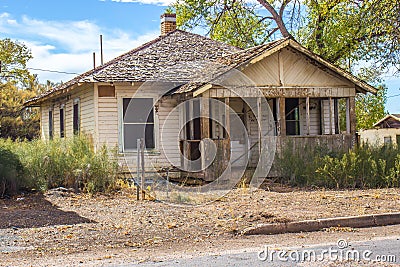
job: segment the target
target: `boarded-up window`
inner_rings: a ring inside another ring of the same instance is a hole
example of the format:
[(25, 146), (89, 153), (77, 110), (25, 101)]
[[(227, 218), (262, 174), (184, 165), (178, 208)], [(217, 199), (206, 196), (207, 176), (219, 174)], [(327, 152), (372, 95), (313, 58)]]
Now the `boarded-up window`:
[(285, 105), (286, 125), (286, 134), (289, 135), (300, 135), (300, 124), (299, 103), (299, 99), (297, 98), (286, 98), (285, 101)]
[(75, 135), (79, 134), (80, 130), (80, 110), (79, 99), (75, 99), (77, 100), (74, 100), (73, 109), (73, 132)]
[(145, 140), (145, 148), (155, 148), (154, 131), (154, 119), (153, 98), (123, 98), (123, 136), (124, 150), (130, 150), (137, 149), (137, 139), (144, 138)]
[(49, 118), (49, 138), (50, 140), (53, 139), (54, 125), (53, 115), (53, 111), (51, 110), (50, 109), (48, 114)]
[(60, 138), (64, 138), (65, 136), (65, 118), (64, 107), (61, 107), (60, 110), (59, 114), (60, 116)]
[(98, 96), (101, 97), (115, 97), (115, 86), (103, 85), (99, 86), (98, 87)]

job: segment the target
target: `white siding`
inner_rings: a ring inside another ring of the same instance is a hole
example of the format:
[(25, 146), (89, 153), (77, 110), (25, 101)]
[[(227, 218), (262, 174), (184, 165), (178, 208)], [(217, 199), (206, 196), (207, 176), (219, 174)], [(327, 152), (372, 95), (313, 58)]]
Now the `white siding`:
[(93, 90), (93, 86), (87, 84), (83, 86), (72, 91), (72, 93), (60, 100), (55, 101), (51, 100), (44, 102), (41, 106), (41, 133), (42, 138), (48, 140), (49, 136), (49, 110), (53, 108), (53, 112), (54, 124), (53, 123), (54, 130), (53, 135), (55, 138), (60, 137), (60, 109), (61, 105), (64, 105), (65, 119), (65, 137), (69, 137), (73, 136), (73, 111), (72, 113), (73, 103), (74, 99), (79, 98), (80, 100), (80, 120), (81, 132), (89, 135), (93, 135), (94, 131), (94, 125)]
[(256, 85), (263, 86), (284, 86), (289, 87), (293, 86), (304, 87), (355, 87), (349, 81), (328, 70), (323, 70), (315, 65), (310, 63), (305, 56), (297, 53), (290, 49), (286, 48), (279, 52), (275, 53), (252, 65), (246, 67), (242, 72), (250, 78)]

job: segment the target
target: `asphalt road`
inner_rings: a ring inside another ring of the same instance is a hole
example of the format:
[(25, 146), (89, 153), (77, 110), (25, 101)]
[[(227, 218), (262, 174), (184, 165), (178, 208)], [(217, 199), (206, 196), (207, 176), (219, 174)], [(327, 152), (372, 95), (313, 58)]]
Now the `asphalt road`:
[[(183, 258), (158, 262), (135, 263), (141, 266), (183, 266), (187, 267), (196, 266), (291, 266), (322, 266), (335, 261), (340, 267), (340, 263), (351, 262), (351, 266), (357, 266), (355, 262), (360, 261), (373, 267), (378, 262), (383, 262), (386, 264), (400, 264), (400, 237), (396, 238), (391, 238), (368, 241), (354, 242), (344, 240), (340, 240), (335, 244), (319, 244), (309, 245), (302, 247), (270, 247), (267, 245), (263, 248), (248, 249), (248, 251), (234, 252), (224, 252), (217, 255), (211, 255), (199, 257)], [(123, 265), (126, 266), (134, 266), (132, 265)]]

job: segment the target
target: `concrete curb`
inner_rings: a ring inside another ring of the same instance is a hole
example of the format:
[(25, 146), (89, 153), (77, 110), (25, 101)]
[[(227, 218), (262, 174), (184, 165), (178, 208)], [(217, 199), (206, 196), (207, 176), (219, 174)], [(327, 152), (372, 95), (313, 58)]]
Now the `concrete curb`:
[(366, 215), (358, 216), (342, 217), (321, 219), (282, 223), (262, 224), (242, 230), (241, 234), (246, 235), (257, 235), (278, 234), (285, 233), (306, 232), (317, 231), (325, 228), (334, 227), (343, 227), (360, 228), (382, 226), (400, 224), (400, 213), (390, 213)]

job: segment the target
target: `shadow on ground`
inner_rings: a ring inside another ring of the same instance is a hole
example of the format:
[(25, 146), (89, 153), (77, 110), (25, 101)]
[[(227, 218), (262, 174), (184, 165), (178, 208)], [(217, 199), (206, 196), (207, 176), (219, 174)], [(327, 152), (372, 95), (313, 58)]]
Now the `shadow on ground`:
[(38, 193), (36, 194), (31, 194), (18, 198), (17, 197), (10, 199), (0, 199), (0, 229), (4, 229), (12, 227), (23, 228), (42, 227), (56, 225), (70, 225), (84, 223), (94, 223), (95, 221), (82, 217), (75, 212), (68, 211), (64, 211), (47, 200), (43, 194)]

